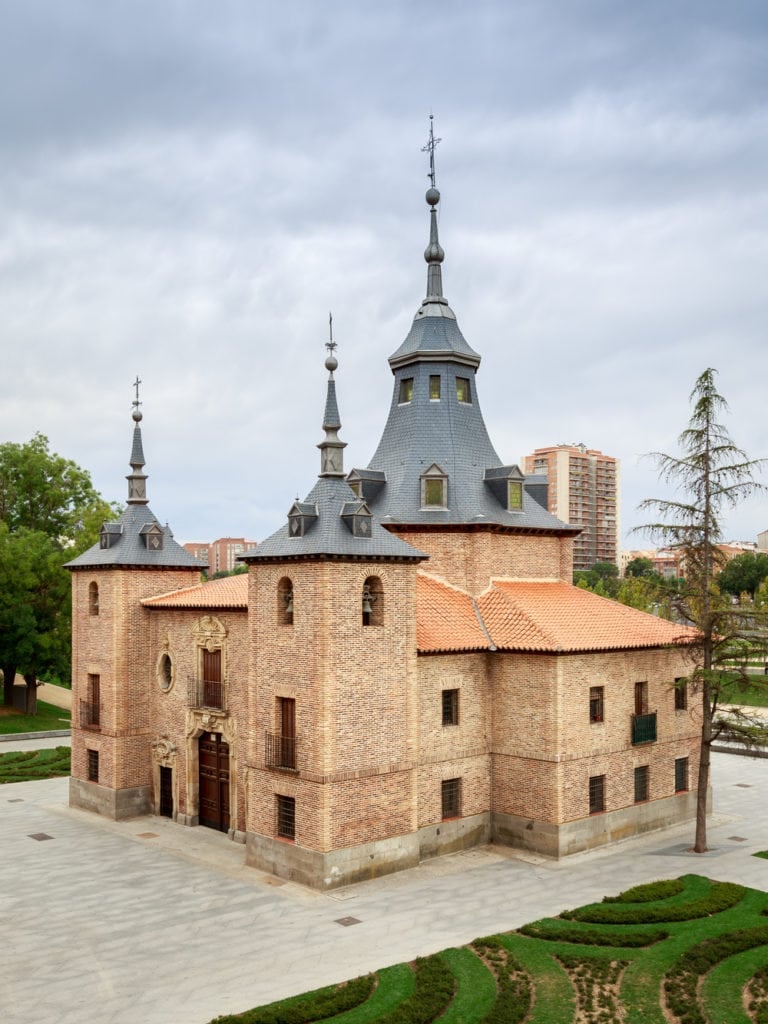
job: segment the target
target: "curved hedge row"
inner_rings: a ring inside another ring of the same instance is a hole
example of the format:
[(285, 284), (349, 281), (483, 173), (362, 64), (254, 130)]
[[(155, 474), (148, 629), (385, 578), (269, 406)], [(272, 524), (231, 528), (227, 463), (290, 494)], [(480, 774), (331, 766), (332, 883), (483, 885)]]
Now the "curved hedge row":
[(656, 881), (635, 886), (622, 892), (616, 896), (607, 896), (603, 898), (603, 903), (612, 903), (633, 904), (660, 901), (673, 897), (684, 891), (686, 885), (682, 879), (669, 879)]
[(455, 978), (447, 963), (439, 954), (424, 958), (418, 958), (414, 963), (414, 970), (416, 977), (416, 990), (392, 1011), (375, 1019), (371, 1024), (431, 1024), (446, 1008), (453, 998), (455, 987)]
[(372, 994), (376, 980), (374, 975), (366, 975), (337, 986), (330, 986), (300, 997), (288, 1005), (283, 1001), (276, 1005), (253, 1009), (242, 1014), (219, 1016), (211, 1024), (309, 1024), (334, 1016), (351, 1009), (365, 1002)]
[(668, 938), (669, 932), (660, 929), (632, 932), (604, 931), (596, 929), (583, 929), (539, 922), (525, 925), (518, 930), (520, 934), (545, 941), (564, 942), (575, 944), (625, 948), (641, 948), (649, 946)]
[(713, 884), (707, 895), (689, 903), (670, 905), (600, 904), (563, 912), (560, 916), (564, 919), (600, 924), (626, 924), (655, 923), (685, 921), (714, 915), (734, 907), (742, 900), (746, 891), (744, 887), (733, 883), (719, 882)]
[(478, 1024), (519, 1024), (528, 1016), (531, 1007), (532, 995), (531, 981), (526, 970), (509, 952), (501, 941), (494, 936), (474, 941), (473, 947), (484, 959), (492, 964), (498, 985), (498, 993), (493, 1007)]
[(697, 996), (699, 979), (719, 963), (727, 958), (758, 946), (768, 945), (768, 926), (754, 929), (744, 929), (706, 940), (682, 953), (674, 966), (667, 974), (664, 985), (668, 1008), (677, 1016), (681, 1024), (708, 1024), (699, 1007)]

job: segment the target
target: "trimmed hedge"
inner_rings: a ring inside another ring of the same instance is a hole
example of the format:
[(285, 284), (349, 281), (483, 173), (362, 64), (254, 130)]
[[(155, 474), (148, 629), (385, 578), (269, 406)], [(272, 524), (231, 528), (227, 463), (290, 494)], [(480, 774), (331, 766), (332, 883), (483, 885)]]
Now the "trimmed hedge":
[(522, 926), (518, 932), (532, 938), (549, 941), (588, 945), (623, 948), (640, 948), (650, 946), (669, 937), (669, 932), (662, 930), (632, 931), (622, 932), (593, 929), (583, 929), (540, 922)]
[(376, 1019), (372, 1024), (429, 1024), (444, 1011), (453, 998), (455, 987), (455, 978), (447, 963), (438, 953), (427, 958), (419, 958), (414, 963), (414, 970), (416, 977), (416, 991), (391, 1012)]
[(560, 916), (564, 919), (600, 924), (631, 924), (673, 922), (684, 921), (711, 916), (734, 907), (742, 900), (746, 891), (744, 887), (733, 883), (723, 882), (715, 882), (706, 896), (688, 903), (671, 905), (599, 904), (563, 912)]
[(670, 898), (684, 891), (685, 887), (684, 881), (680, 879), (669, 879), (638, 885), (628, 889), (616, 896), (605, 896), (602, 903), (614, 903), (633, 904), (660, 901)]
[(749, 1005), (755, 1024), (768, 1024), (768, 966), (758, 971), (753, 977), (748, 987), (749, 997)]
[(532, 993), (531, 981), (526, 970), (509, 952), (499, 938), (492, 937), (474, 941), (473, 946), (478, 953), (493, 965), (498, 985), (498, 994), (493, 1007), (479, 1024), (520, 1024), (528, 1015), (531, 1009)]
[(285, 1000), (238, 1014), (217, 1017), (211, 1024), (311, 1024), (339, 1014), (360, 1005), (370, 997), (374, 989), (375, 975), (366, 975), (337, 986), (329, 986), (305, 996), (300, 996), (293, 1000)]
[(709, 1024), (699, 1008), (697, 994), (699, 979), (720, 962), (734, 955), (759, 946), (768, 945), (768, 926), (754, 929), (744, 929), (706, 940), (682, 953), (674, 966), (667, 974), (664, 985), (668, 1008), (678, 1017), (680, 1024)]

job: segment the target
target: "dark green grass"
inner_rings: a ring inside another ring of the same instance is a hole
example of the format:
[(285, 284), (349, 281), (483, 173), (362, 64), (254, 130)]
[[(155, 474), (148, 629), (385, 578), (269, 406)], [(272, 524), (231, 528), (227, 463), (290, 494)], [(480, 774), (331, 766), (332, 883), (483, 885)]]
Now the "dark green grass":
[(768, 851), (760, 851), (755, 853), (752, 855), (759, 858), (768, 859)]
[(70, 775), (70, 747), (60, 746), (52, 749), (33, 751), (0, 753), (0, 784), (37, 780)]
[(0, 734), (15, 734), (32, 732), (60, 730), (70, 728), (70, 711), (55, 706), (39, 700), (37, 706), (37, 714), (33, 716), (26, 715), (16, 710), (5, 707), (0, 707)]
[[(411, 966), (401, 965), (377, 973), (378, 984), (370, 999), (344, 1014), (324, 1019), (335, 1024), (388, 1024), (395, 1021), (446, 1024), (481, 1024), (492, 1020), (498, 992), (496, 980), (474, 950), (503, 947), (529, 975), (533, 1001), (524, 1024), (572, 1024), (576, 1010), (575, 977), (609, 977), (611, 963), (626, 962), (617, 999), (605, 998), (604, 1020), (635, 1024), (669, 1024), (661, 1006), (662, 990), (685, 967), (692, 997), (684, 1003), (690, 1022), (705, 1020), (709, 1024), (750, 1024), (742, 1003), (743, 988), (763, 970), (762, 993), (768, 991), (768, 893), (711, 881), (698, 875), (686, 875), (674, 884), (660, 883), (637, 887), (605, 902), (580, 909), (583, 914), (536, 921), (522, 932), (511, 932), (476, 941), (475, 948), (448, 949), (436, 959), (449, 967), (457, 986), (450, 1000), (433, 999), (434, 1015), (422, 1014)], [(597, 909), (612, 914), (633, 910), (632, 921), (624, 924), (589, 923), (583, 917), (593, 917)], [(230, 1024), (256, 1024), (258, 1010), (225, 1019)], [(285, 1024), (292, 1018), (278, 1016), (294, 999), (269, 1006)], [(759, 996), (767, 1019), (759, 1024), (768, 1024), (768, 997)], [(585, 943), (590, 931), (595, 932), (595, 944)], [(615, 936), (614, 945), (603, 945), (610, 936)], [(666, 919), (662, 930), (658, 926), (660, 916)], [(622, 936), (634, 945), (622, 946)], [(411, 989), (402, 983), (409, 976)], [(686, 1017), (674, 1019), (685, 1024)]]

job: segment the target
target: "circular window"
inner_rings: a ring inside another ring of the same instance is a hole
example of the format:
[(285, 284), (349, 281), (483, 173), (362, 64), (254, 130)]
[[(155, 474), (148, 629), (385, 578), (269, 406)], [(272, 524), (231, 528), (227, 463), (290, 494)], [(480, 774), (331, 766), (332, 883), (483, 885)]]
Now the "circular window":
[(163, 690), (169, 690), (173, 682), (173, 670), (172, 661), (169, 655), (166, 653), (161, 656), (159, 664), (159, 671), (158, 673), (160, 685)]

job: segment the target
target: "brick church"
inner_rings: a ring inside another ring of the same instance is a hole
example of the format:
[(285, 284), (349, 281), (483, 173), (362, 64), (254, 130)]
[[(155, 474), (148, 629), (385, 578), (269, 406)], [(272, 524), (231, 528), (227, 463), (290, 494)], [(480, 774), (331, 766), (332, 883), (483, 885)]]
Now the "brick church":
[(480, 356), (467, 342), (444, 295), (431, 139), (430, 236), (426, 252), (427, 290), (407, 336), (388, 361), (395, 381), (387, 423), (368, 467), (345, 470), (334, 375), (338, 365), (330, 342), (319, 476), (304, 500), (292, 503), (281, 528), (242, 557), (248, 573), (201, 583), (201, 563), (185, 551), (149, 509), (137, 395), (126, 508), (117, 521), (104, 523), (98, 544), (73, 561), (73, 717), (70, 804), (114, 818), (160, 813), (183, 825), (215, 828), (244, 845), (247, 864), (324, 890), (414, 865), (424, 858), (492, 841), (560, 857), (694, 816), (699, 730), (684, 689), (672, 684), (691, 670), (679, 627), (572, 586), (574, 528), (547, 512), (547, 479), (503, 462), (493, 447), (481, 413), (477, 380)]

